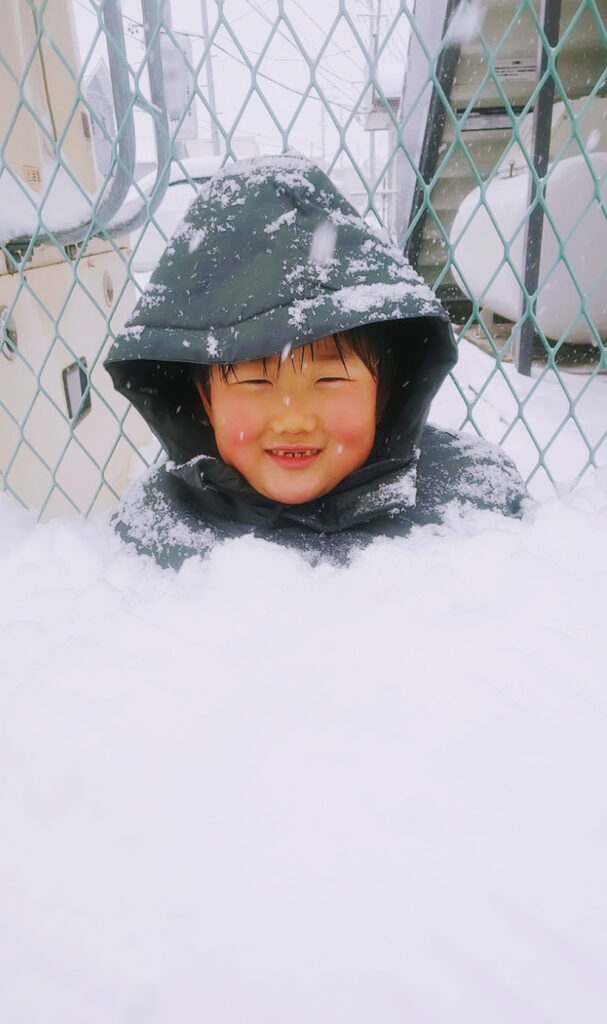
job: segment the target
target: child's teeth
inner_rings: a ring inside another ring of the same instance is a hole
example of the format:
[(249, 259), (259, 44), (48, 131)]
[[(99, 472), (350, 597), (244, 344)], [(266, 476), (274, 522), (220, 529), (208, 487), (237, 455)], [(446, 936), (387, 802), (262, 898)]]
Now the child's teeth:
[(296, 452), (277, 450), (276, 454), (281, 457), (288, 457), (299, 458), (309, 456), (315, 453), (311, 451)]

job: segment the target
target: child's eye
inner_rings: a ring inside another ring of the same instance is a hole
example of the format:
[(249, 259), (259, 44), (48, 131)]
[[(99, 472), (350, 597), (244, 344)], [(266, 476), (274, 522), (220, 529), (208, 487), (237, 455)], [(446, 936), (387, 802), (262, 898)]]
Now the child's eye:
[(325, 377), (317, 379), (317, 383), (328, 383), (348, 381), (350, 379), (346, 377)]
[(254, 378), (250, 379), (239, 379), (238, 383), (242, 384), (253, 385), (271, 385), (271, 381), (266, 378)]

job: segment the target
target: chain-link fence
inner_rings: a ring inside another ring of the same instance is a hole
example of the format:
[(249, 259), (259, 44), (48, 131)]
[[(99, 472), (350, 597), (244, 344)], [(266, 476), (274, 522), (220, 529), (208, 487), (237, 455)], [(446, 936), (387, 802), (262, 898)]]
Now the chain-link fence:
[(604, 412), (607, 324), (607, 0), (326, 0), (318, 3), (282, 0), (4, 0), (0, 12), (0, 242), (0, 480), (22, 503), (47, 515), (106, 507), (159, 451), (141, 419), (113, 393), (102, 365), (105, 350), (129, 314), (165, 242), (196, 190), (219, 166), (238, 157), (297, 148), (323, 166), (360, 211), (390, 234), (450, 308), (466, 353), (445, 391), (442, 410), (453, 424), (482, 433), (511, 450), (534, 489), (577, 479), (590, 467), (607, 461), (607, 417)]

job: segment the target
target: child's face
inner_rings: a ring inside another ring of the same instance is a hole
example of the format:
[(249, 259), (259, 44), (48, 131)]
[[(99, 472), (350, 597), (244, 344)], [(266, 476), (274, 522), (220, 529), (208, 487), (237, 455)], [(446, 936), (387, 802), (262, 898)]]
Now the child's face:
[(342, 347), (343, 361), (331, 336), (292, 352), (282, 363), (278, 355), (262, 360), (235, 364), (226, 382), (217, 367), (212, 370), (208, 397), (199, 387), (205, 409), (214, 430), (217, 447), (224, 462), (236, 468), (256, 491), (276, 501), (288, 504), (304, 503), (325, 494), (366, 461), (374, 442), (376, 426), (377, 382), (362, 360), (352, 351)]

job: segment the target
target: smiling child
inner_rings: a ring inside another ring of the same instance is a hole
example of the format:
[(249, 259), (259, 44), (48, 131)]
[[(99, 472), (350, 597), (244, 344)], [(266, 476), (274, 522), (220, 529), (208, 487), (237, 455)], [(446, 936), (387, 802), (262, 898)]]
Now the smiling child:
[(105, 363), (117, 388), (130, 399), (162, 442), (170, 459), (140, 482), (120, 504), (113, 522), (123, 538), (164, 565), (177, 566), (189, 555), (204, 553), (216, 540), (249, 532), (312, 552), (345, 560), (352, 548), (381, 535), (405, 535), (414, 525), (439, 524), (453, 509), (480, 508), (517, 516), (526, 490), (513, 464), (500, 450), (477, 438), (425, 426), (431, 401), (456, 358), (455, 339), (445, 310), (396, 247), (378, 238), (322, 172), (303, 157), (283, 156), (235, 163), (215, 176), (201, 191), (163, 255), (127, 327), (116, 340)]
[(374, 444), (377, 419), (377, 381), (371, 369), (348, 343), (329, 336), (291, 352), (283, 359), (278, 354), (262, 360), (240, 363), (223, 370), (213, 367), (205, 385), (199, 385), (202, 402), (214, 431), (218, 452), (224, 462), (238, 470), (257, 492), (277, 502), (288, 504), (308, 502), (326, 494), (367, 460)]

